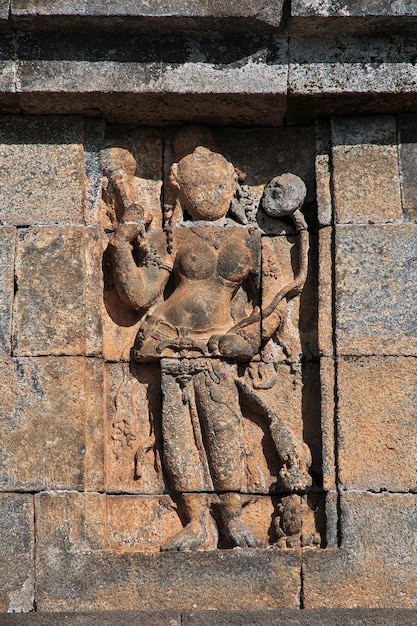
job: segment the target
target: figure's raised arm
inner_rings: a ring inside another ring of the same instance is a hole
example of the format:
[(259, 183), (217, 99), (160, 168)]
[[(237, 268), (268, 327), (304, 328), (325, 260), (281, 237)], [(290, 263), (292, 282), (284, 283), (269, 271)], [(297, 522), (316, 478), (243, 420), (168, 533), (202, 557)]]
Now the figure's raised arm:
[[(162, 292), (168, 280), (173, 264), (172, 255), (168, 254), (167, 250), (165, 233), (161, 231), (145, 234), (144, 225), (139, 223), (125, 223), (121, 222), (118, 227), (111, 242), (111, 249), (113, 264), (113, 270), (116, 288), (120, 297), (124, 303), (136, 310), (145, 312)], [(138, 253), (139, 263), (134, 258), (134, 247)]]

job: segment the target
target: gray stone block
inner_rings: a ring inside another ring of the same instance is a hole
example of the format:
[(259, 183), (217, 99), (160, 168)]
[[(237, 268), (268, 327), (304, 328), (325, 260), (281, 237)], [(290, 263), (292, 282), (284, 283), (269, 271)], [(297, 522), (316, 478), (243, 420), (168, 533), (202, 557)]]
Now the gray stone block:
[(149, 609), (156, 606), (176, 610), (190, 609), (194, 606), (205, 609), (244, 609), (274, 607), (296, 608), (299, 604), (300, 577), (300, 555), (296, 552), (279, 551), (237, 550), (222, 552), (160, 554), (149, 557), (142, 555), (118, 555), (103, 551), (89, 552), (62, 550), (66, 538), (61, 538), (61, 548), (54, 542), (47, 544), (52, 538), (44, 535), (39, 546), (37, 567), (38, 577), (38, 589), (37, 606), (40, 611), (72, 610), (135, 609)]
[(175, 611), (166, 611), (155, 609), (156, 610), (128, 611), (105, 611), (82, 613), (75, 612), (71, 613), (60, 612), (58, 613), (37, 613), (14, 615), (0, 615), (0, 626), (57, 626), (57, 622), (61, 626), (181, 626), (181, 616), (179, 612)]
[[(341, 494), (341, 522), (342, 548), (303, 552), (304, 605), (306, 609), (319, 608), (403, 608), (414, 609), (414, 613), (408, 614), (415, 620), (416, 591), (417, 587), (417, 561), (415, 548), (417, 515), (417, 497), (411, 494), (379, 494), (353, 492)], [(391, 615), (387, 615), (387, 622), (380, 621), (377, 612), (373, 621), (371, 612), (367, 617), (369, 624), (390, 623)]]
[(19, 53), (21, 57), (17, 68), (19, 102), (25, 112), (34, 114), (38, 109), (48, 113), (76, 112), (85, 115), (104, 115), (109, 121), (160, 125), (185, 119), (226, 123), (231, 120), (247, 123), (263, 117), (266, 123), (281, 122), (284, 114), (287, 88), (287, 36), (242, 37), (237, 35), (222, 35), (213, 39), (171, 36), (156, 37), (135, 34), (127, 37), (113, 34), (94, 38), (81, 34), (74, 37), (52, 34), (47, 42), (32, 34), (19, 39)]
[(16, 229), (12, 227), (0, 227), (0, 325), (0, 356), (10, 356), (11, 352), (11, 336), (12, 312), (14, 293), (14, 267), (15, 245)]
[(84, 181), (83, 127), (81, 119), (43, 118), (25, 119), (19, 116), (2, 117), (0, 128), (0, 158), (2, 166), (2, 183), (0, 191), (0, 219), (9, 224), (23, 225), (60, 222), (71, 223), (84, 221), (83, 195)]
[(336, 342), (338, 355), (415, 355), (417, 348), (417, 323), (415, 311), (417, 276), (417, 267), (415, 261), (417, 254), (417, 224), (398, 224), (394, 225), (336, 226)]
[(414, 111), (413, 95), (417, 84), (417, 69), (413, 61), (413, 47), (414, 35), (405, 32), (396, 36), (377, 33), (372, 36), (358, 33), (351, 34), (344, 29), (335, 34), (307, 32), (302, 28), (300, 33), (294, 32), (291, 38), (290, 53), (288, 115), (292, 123), (321, 116), (325, 113), (331, 114), (344, 113), (383, 113), (395, 110)]
[(232, 1), (218, 0), (208, 3), (204, 0), (166, 0), (156, 3), (150, 3), (143, 0), (94, 0), (86, 2), (85, 0), (60, 0), (52, 3), (47, 0), (39, 0), (35, 3), (29, 0), (11, 0), (11, 16), (17, 27), (32, 28), (61, 25), (90, 25), (110, 27), (111, 23), (119, 27), (132, 26), (137, 28), (174, 30), (219, 28), (254, 30), (262, 30), (280, 27), (282, 19), (283, 0), (265, 3), (261, 0), (250, 0)]
[(413, 115), (403, 115), (399, 117), (399, 140), (400, 144), (399, 148), (402, 191), (403, 207), (406, 214), (411, 221), (417, 221), (417, 179), (416, 175), (417, 167), (417, 116)]
[(335, 217), (337, 223), (379, 223), (398, 222), (403, 220), (403, 214), (401, 200), (396, 118), (392, 116), (343, 117), (335, 118), (332, 123), (332, 142), (333, 190)]
[(33, 610), (34, 600), (34, 533), (33, 522), (34, 518), (33, 503), (33, 496), (24, 494), (2, 493), (0, 497), (0, 612), (25, 612)]

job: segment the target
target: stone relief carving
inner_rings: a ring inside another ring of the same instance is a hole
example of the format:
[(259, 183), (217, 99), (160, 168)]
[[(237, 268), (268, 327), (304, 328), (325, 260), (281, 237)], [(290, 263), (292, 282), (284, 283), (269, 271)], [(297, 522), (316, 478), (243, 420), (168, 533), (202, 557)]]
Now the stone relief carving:
[[(286, 336), (287, 303), (304, 289), (308, 263), (308, 233), (301, 209), (307, 192), (303, 180), (289, 172), (271, 179), (259, 200), (244, 183), (245, 175), (219, 153), (207, 128), (186, 127), (178, 132), (174, 144), (175, 157), (164, 188), (163, 226), (145, 204), (136, 201), (133, 180), (136, 164), (133, 155), (124, 147), (113, 147), (102, 151), (104, 181), (103, 200), (114, 231), (110, 245), (115, 289), (126, 308), (136, 311), (141, 320), (132, 351), (132, 361), (151, 372), (159, 365), (161, 393), (160, 449), (167, 486), (184, 513), (184, 528), (161, 546), (162, 550), (213, 550), (219, 546), (219, 527), (231, 547), (257, 548), (264, 544), (242, 518), (242, 509), (255, 485), (282, 496), (275, 512), (275, 543), (282, 548), (298, 546), (302, 526), (300, 497), (311, 487), (311, 456), (300, 427), (293, 429), (276, 409), (282, 378), (273, 354), (277, 346), (289, 357), (292, 348)], [(129, 417), (131, 382), (123, 383), (118, 391), (112, 437), (116, 457), (123, 445), (135, 449), (133, 476), (141, 479), (143, 458), (156, 450), (150, 441), (137, 445), (142, 436)], [(266, 482), (250, 459), (251, 452), (245, 422), (252, 419), (259, 421), (270, 443), (268, 462), (276, 480), (273, 485)], [(292, 279), (284, 285), (274, 240), (285, 230), (294, 234), (298, 243)], [(216, 518), (214, 506), (221, 512)]]

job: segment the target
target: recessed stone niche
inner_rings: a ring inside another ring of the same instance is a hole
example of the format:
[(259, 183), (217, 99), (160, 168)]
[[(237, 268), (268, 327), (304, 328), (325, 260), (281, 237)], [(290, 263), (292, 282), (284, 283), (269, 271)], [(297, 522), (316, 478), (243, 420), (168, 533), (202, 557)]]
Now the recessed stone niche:
[[(0, 610), (46, 611), (162, 608), (173, 609), (295, 608), (304, 607), (332, 606), (379, 606), (390, 596), (393, 606), (410, 606), (414, 597), (412, 534), (416, 516), (415, 383), (415, 277), (416, 235), (409, 198), (413, 119), (405, 120), (408, 146), (398, 145), (398, 120), (390, 116), (336, 118), (316, 126), (269, 128), (190, 127), (164, 128), (117, 125), (70, 116), (59, 118), (24, 118), (2, 125), (0, 152), (5, 176), (0, 194), (2, 298), (0, 303), (1, 409), (0, 506), (4, 509), (0, 577)], [(406, 537), (396, 552), (389, 542), (389, 517)], [(397, 578), (386, 579), (387, 558), (396, 563)]]

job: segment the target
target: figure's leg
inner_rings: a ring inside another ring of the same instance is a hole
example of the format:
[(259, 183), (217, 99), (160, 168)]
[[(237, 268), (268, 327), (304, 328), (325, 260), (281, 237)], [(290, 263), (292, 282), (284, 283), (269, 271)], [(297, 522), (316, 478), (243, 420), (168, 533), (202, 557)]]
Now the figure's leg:
[(242, 506), (240, 493), (244, 483), (244, 464), (245, 460), (243, 442), (242, 420), (237, 389), (233, 377), (227, 369), (227, 365), (217, 362), (213, 367), (212, 373), (206, 372), (197, 375), (194, 381), (195, 393), (198, 410), (203, 426), (208, 456), (208, 460), (215, 490), (220, 493), (220, 501), (222, 516), (226, 531), (232, 546), (249, 547), (260, 547), (262, 544), (251, 529), (247, 527), (241, 518)]
[(164, 465), (171, 488), (176, 492), (187, 518), (187, 525), (176, 536), (169, 540), (160, 549), (164, 551), (208, 550), (217, 548), (217, 528), (211, 516), (210, 493), (213, 489), (198, 423), (196, 423), (196, 413), (191, 376), (185, 377), (178, 374), (179, 360), (173, 361), (163, 360), (161, 365), (162, 383), (162, 432)]

